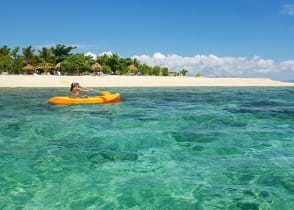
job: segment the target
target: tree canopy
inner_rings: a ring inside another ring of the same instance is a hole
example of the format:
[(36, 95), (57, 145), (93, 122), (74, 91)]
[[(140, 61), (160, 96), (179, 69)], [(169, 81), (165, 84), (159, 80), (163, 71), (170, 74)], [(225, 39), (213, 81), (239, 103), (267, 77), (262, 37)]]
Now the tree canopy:
[(23, 70), (23, 67), (29, 64), (35, 67), (37, 73), (49, 72), (52, 73), (59, 71), (63, 74), (68, 75), (80, 75), (89, 74), (96, 71), (90, 66), (94, 64), (99, 64), (101, 67), (101, 71), (106, 74), (118, 74), (123, 75), (127, 74), (136, 75), (160, 75), (167, 76), (169, 72), (167, 67), (154, 66), (152, 67), (145, 64), (141, 64), (140, 61), (135, 58), (123, 58), (118, 54), (115, 53), (110, 55), (105, 54), (98, 56), (95, 58), (78, 53), (71, 52), (78, 47), (58, 44), (53, 47), (43, 47), (37, 51), (30, 45), (30, 46), (22, 48), (18, 47), (11, 49), (8, 46), (4, 45), (0, 48), (0, 73), (5, 72), (9, 74), (13, 74), (28, 73)]

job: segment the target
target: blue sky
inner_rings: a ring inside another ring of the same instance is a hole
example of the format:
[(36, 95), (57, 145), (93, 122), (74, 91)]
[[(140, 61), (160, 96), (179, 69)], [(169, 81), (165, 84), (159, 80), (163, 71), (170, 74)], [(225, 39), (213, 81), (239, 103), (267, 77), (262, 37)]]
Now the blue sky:
[[(145, 58), (157, 59), (159, 54), (161, 61), (174, 55), (179, 59), (186, 58), (193, 58), (198, 54), (210, 59), (212, 54), (219, 59), (228, 58), (236, 59), (241, 57), (253, 62), (257, 57), (264, 62), (272, 61), (277, 69), (286, 67), (278, 65), (286, 61), (288, 69), (283, 72), (285, 79), (294, 73), (294, 68), (291, 63), (294, 59), (294, 0), (149, 0), (25, 0), (0, 0), (1, 5), (0, 22), (1, 27), (0, 36), (0, 45), (7, 45), (11, 48), (18, 46), (25, 47), (31, 45), (35, 48), (59, 44), (72, 45), (78, 46), (77, 52), (90, 52), (96, 54), (109, 51), (119, 54), (123, 57), (144, 56), (146, 63), (151, 61)], [(216, 67), (216, 65), (202, 67), (204, 69)], [(249, 76), (260, 76), (255, 73), (249, 74)], [(193, 67), (183, 63), (182, 67)]]

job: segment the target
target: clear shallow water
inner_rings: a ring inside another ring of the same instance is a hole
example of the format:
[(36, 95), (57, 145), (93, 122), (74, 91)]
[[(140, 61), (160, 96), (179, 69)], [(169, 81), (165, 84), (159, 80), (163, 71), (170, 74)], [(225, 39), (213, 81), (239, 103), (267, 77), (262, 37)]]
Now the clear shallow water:
[(122, 95), (121, 102), (113, 105), (94, 105), (56, 106), (47, 104), (47, 99), (52, 96), (69, 94), (67, 89), (0, 89), (0, 209), (180, 209), (294, 209), (294, 88), (205, 88), (107, 89), (112, 92), (119, 91)]

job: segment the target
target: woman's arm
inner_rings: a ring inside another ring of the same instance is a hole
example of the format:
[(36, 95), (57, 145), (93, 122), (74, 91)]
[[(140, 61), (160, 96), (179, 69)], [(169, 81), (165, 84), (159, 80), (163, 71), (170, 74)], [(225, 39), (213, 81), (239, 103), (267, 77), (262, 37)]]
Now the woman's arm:
[(79, 91), (85, 93), (87, 93), (91, 91), (92, 90), (84, 89), (79, 88)]

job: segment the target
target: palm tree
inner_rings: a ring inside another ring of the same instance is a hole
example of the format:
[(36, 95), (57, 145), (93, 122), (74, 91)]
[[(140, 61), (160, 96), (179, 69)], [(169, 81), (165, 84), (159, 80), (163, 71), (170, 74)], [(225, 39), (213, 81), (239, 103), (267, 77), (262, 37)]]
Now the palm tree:
[(0, 48), (0, 56), (4, 56), (9, 54), (10, 52), (10, 48), (8, 48), (5, 44), (4, 46)]
[(4, 46), (0, 48), (0, 74), (3, 71), (7, 71), (7, 70), (9, 67), (11, 62), (10, 55), (10, 50), (5, 44)]
[(183, 69), (179, 72), (179, 73), (183, 75), (183, 76), (187, 76), (186, 75), (188, 71), (189, 70)]
[(49, 69), (53, 69), (54, 67), (55, 61), (55, 57), (51, 50), (45, 47), (43, 47), (42, 50), (39, 50), (39, 57), (41, 61), (41, 63), (38, 67), (38, 69), (42, 69), (46, 72), (48, 72)]
[(75, 46), (71, 46), (65, 47), (67, 46), (59, 44), (54, 47), (51, 47), (50, 49), (55, 56), (56, 58), (56, 63), (59, 63), (66, 59), (70, 54), (71, 56), (71, 53), (70, 53), (72, 50), (78, 48)]
[(21, 69), (23, 66), (24, 60), (22, 56), (18, 54), (19, 52), (20, 47), (15, 47), (10, 54), (11, 55), (12, 65), (10, 69), (9, 70), (8, 69), (9, 73), (14, 73), (19, 74), (21, 70)]
[(119, 66), (120, 62), (120, 56), (117, 54), (113, 54), (108, 60), (108, 64), (111, 68), (115, 75), (116, 73), (116, 72), (120, 70), (120, 64)]
[(32, 46), (28, 46), (30, 47), (23, 48), (23, 56), (26, 64), (37, 64), (37, 57), (34, 53), (34, 51), (36, 50), (32, 49)]

